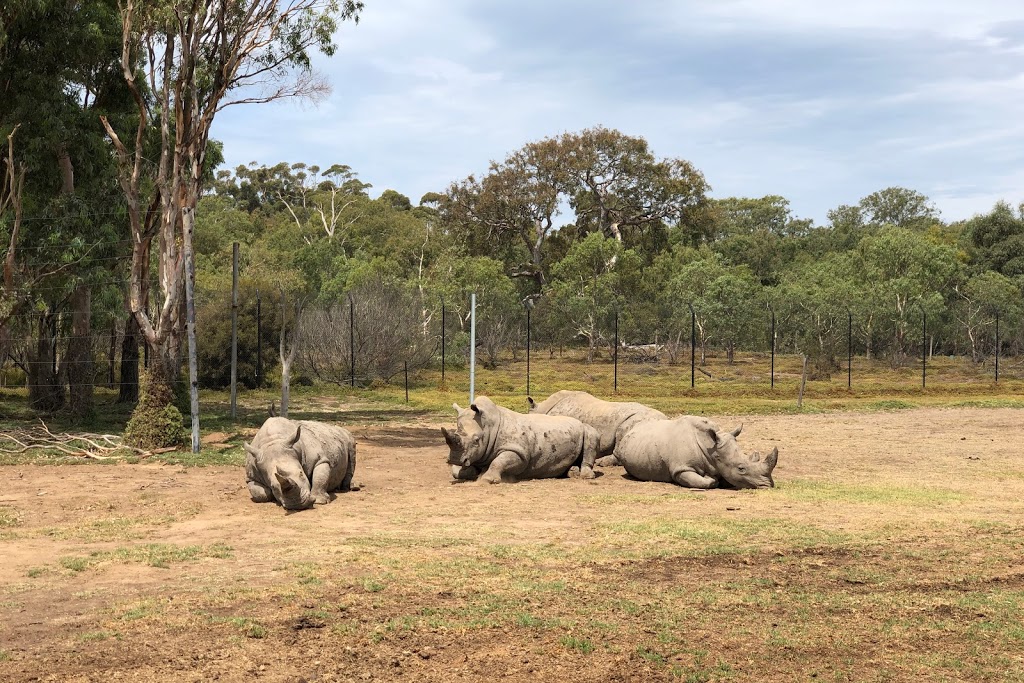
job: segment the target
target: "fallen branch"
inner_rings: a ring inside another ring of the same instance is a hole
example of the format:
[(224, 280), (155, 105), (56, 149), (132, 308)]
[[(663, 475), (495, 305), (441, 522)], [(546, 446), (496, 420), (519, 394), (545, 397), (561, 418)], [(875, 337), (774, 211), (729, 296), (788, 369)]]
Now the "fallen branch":
[(14, 443), (12, 448), (0, 448), (0, 453), (17, 454), (24, 453), (30, 450), (48, 450), (57, 451), (70, 456), (75, 456), (98, 460), (116, 459), (108, 454), (121, 450), (130, 451), (142, 458), (153, 454), (149, 451), (124, 445), (120, 436), (107, 434), (83, 433), (53, 433), (41, 419), (40, 426), (34, 428), (9, 432), (0, 434), (0, 438)]

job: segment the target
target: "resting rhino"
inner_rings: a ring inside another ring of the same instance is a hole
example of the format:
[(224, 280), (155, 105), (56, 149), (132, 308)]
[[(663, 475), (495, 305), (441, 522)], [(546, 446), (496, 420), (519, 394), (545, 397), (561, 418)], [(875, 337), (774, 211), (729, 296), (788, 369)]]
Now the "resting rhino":
[(632, 477), (647, 481), (673, 482), (685, 487), (706, 489), (717, 487), (723, 481), (736, 488), (765, 488), (774, 487), (772, 472), (777, 463), (778, 451), (776, 447), (763, 461), (758, 454), (746, 455), (736, 442), (743, 426), (731, 432), (720, 429), (714, 422), (702, 417), (685, 416), (670, 420), (644, 422), (628, 432), (616, 445), (615, 455)]
[(247, 452), (246, 471), (246, 483), (254, 502), (277, 502), (288, 510), (303, 509), (330, 502), (329, 492), (350, 490), (356, 462), (355, 441), (348, 431), (340, 427), (312, 421), (295, 421), (280, 417), (270, 417), (264, 423), (250, 444), (243, 444)]
[(613, 454), (616, 444), (631, 428), (644, 421), (656, 419), (668, 419), (664, 413), (636, 402), (612, 402), (599, 399), (584, 391), (559, 390), (540, 403), (536, 403), (532, 397), (527, 397), (531, 414), (563, 415), (573, 417), (595, 428), (599, 432), (600, 442), (598, 453), (601, 457), (595, 462), (599, 466), (610, 466), (619, 464)]
[(560, 477), (579, 467), (579, 476), (586, 479), (594, 478), (593, 468), (599, 439), (596, 430), (569, 416), (524, 415), (499, 406), (484, 396), (479, 396), (468, 410), (452, 404), (458, 414), (456, 431), (441, 430), (450, 449), (448, 461), (455, 479), (477, 479), (490, 483), (508, 482), (524, 479)]

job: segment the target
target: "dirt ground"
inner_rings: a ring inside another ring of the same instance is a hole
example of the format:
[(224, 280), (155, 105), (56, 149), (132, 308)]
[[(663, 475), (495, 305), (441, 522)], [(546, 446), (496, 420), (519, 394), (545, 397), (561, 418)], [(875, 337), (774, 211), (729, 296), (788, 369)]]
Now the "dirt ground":
[(545, 681), (1024, 680), (1024, 454), (1024, 413), (1009, 409), (924, 409), (895, 412), (746, 417), (741, 443), (747, 450), (780, 450), (774, 491), (698, 491), (625, 479), (621, 468), (608, 468), (596, 481), (548, 480), (496, 486), (451, 483), (438, 424), (359, 427), (357, 491), (340, 496), (328, 506), (296, 513), (249, 501), (242, 468), (136, 464), (28, 465), (0, 467), (0, 681), (463, 681), (480, 680)]

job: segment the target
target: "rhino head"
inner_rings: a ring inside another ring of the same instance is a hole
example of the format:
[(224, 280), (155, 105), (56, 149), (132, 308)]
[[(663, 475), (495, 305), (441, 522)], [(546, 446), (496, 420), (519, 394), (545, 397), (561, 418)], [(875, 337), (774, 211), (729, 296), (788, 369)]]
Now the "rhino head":
[(757, 451), (751, 455), (745, 454), (736, 440), (742, 430), (742, 425), (731, 432), (709, 429), (709, 435), (713, 440), (712, 457), (722, 478), (731, 485), (737, 488), (774, 488), (772, 472), (777, 463), (778, 451), (776, 447), (763, 461)]
[(482, 411), (485, 407), (483, 403), (486, 399), (471, 405), (469, 409), (462, 409), (456, 404), (452, 404), (457, 414), (457, 427), (453, 433), (442, 427), (441, 431), (450, 449), (448, 464), (454, 466), (467, 467), (485, 457), (487, 446)]
[(243, 443), (245, 450), (255, 458), (257, 465), (270, 479), (269, 484), (277, 501), (287, 510), (296, 510), (310, 508), (314, 502), (310, 494), (310, 484), (301, 464), (302, 453), (301, 448), (301, 426), (297, 426), (294, 436), (264, 442), (258, 450), (248, 443)]

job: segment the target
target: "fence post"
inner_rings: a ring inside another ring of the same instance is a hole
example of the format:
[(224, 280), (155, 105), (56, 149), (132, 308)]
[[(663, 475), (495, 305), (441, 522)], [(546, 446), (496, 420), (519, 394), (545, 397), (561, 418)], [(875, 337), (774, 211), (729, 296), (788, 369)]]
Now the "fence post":
[(354, 300), (350, 292), (348, 296), (350, 304), (350, 386), (354, 388), (355, 384), (355, 357), (354, 334)]
[(232, 295), (231, 318), (231, 357), (230, 380), (230, 415), (232, 420), (236, 420), (237, 412), (237, 323), (238, 301), (238, 276), (239, 242), (234, 242), (232, 248)]
[(771, 351), (771, 388), (774, 389), (774, 370), (775, 362), (776, 340), (776, 316), (773, 308), (769, 304), (769, 308), (771, 313), (771, 335), (770, 339)]
[(691, 303), (687, 303), (691, 313), (691, 388), (694, 388), (695, 384), (695, 312)]
[(998, 383), (999, 377), (999, 367), (1000, 345), (999, 316), (998, 310), (995, 315), (995, 339), (996, 343), (995, 346), (995, 382)]
[(441, 342), (441, 358), (442, 362), (441, 369), (441, 375), (442, 385), (445, 383), (445, 354), (446, 332), (446, 310), (443, 297), (442, 299)]
[[(193, 239), (194, 221), (194, 208), (186, 208), (183, 212), (183, 226), (187, 232), (184, 241), (184, 257), (187, 331), (191, 430), (191, 453), (199, 453), (201, 445), (200, 434), (200, 412), (198, 390), (195, 297), (194, 298), (195, 277)], [(232, 400), (232, 417), (234, 417), (234, 400)]]
[(852, 389), (852, 314), (848, 309), (848, 390)]
[(531, 348), (531, 316), (532, 300), (527, 299), (526, 304), (526, 346), (526, 395), (530, 395), (530, 375), (531, 368), (530, 364)]
[(408, 368), (408, 364), (407, 359), (404, 363), (404, 372), (405, 394), (405, 402), (408, 403), (409, 401), (409, 389)]
[(262, 386), (263, 371), (262, 364), (262, 333), (261, 310), (261, 298), (259, 289), (257, 287), (256, 292), (256, 311), (257, 333), (257, 344), (256, 367), (255, 373), (256, 375), (256, 387), (259, 388)]
[(615, 316), (614, 339), (614, 350), (613, 354), (614, 360), (614, 393), (617, 394), (618, 376), (618, 361), (619, 339), (619, 313), (616, 309)]
[(926, 385), (926, 369), (927, 347), (927, 319), (925, 311), (922, 308), (922, 389), (925, 389)]
[(471, 295), (471, 328), (470, 351), (470, 376), (469, 401), (472, 406), (475, 400), (475, 357), (476, 335), (476, 319), (475, 315), (476, 303), (476, 295), (474, 291)]

